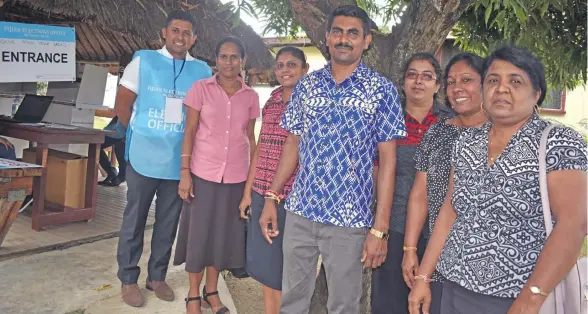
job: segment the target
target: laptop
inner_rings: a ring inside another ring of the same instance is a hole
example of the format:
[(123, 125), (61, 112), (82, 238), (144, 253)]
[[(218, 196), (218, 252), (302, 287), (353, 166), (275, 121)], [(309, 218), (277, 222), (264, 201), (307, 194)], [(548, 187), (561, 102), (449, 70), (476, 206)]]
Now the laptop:
[(53, 96), (42, 96), (30, 94), (26, 94), (21, 103), (17, 111), (13, 117), (4, 116), (0, 116), (0, 121), (18, 123), (40, 123), (43, 119), (53, 99)]

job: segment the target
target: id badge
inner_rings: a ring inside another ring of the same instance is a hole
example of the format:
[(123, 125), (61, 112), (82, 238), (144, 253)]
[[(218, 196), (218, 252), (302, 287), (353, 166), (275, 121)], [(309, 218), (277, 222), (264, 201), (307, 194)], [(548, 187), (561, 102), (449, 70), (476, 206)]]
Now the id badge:
[(178, 124), (182, 122), (182, 99), (178, 98), (174, 98), (166, 97), (165, 107), (164, 118), (165, 123), (174, 124)]

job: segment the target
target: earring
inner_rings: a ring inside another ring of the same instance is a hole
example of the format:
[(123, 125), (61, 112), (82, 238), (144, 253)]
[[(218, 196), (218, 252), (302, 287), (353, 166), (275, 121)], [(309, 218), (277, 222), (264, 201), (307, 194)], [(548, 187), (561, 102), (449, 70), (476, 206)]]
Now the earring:
[(539, 106), (537, 103), (534, 107), (534, 110), (535, 114), (539, 115), (540, 114), (539, 110)]
[(483, 115), (487, 117), (488, 115), (484, 108), (483, 107), (483, 102), (481, 102), (480, 105), (480, 111)]

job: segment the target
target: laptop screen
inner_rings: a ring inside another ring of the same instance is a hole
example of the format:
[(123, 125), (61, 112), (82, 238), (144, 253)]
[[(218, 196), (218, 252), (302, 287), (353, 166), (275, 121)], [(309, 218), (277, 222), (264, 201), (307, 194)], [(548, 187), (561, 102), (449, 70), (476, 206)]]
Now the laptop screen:
[(29, 94), (26, 94), (13, 118), (14, 119), (20, 122), (29, 123), (37, 123), (41, 122), (45, 115), (53, 99), (53, 96), (41, 96)]

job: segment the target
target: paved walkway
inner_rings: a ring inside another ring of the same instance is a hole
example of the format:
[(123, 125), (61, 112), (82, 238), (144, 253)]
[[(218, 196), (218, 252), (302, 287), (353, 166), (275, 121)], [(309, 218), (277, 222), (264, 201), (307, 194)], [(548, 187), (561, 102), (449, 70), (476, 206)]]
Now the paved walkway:
[[(153, 293), (144, 289), (146, 264), (150, 250), (151, 230), (145, 233), (145, 249), (140, 265), (142, 272), (139, 282), (147, 302), (142, 308), (136, 309), (125, 305), (120, 298), (120, 284), (116, 276), (116, 248), (118, 237), (70, 248), (65, 250), (48, 252), (4, 261), (0, 263), (0, 313), (31, 313), (40, 314), (44, 313), (63, 314), (83, 309), (85, 314), (168, 313), (185, 313), (185, 304), (183, 300), (188, 293), (188, 283), (187, 276), (182, 266), (169, 268), (167, 280), (176, 292), (176, 301), (166, 302), (157, 299)], [(237, 313), (227, 286), (221, 276), (219, 280), (219, 295), (232, 314)], [(110, 289), (96, 290), (105, 285), (111, 285)]]

